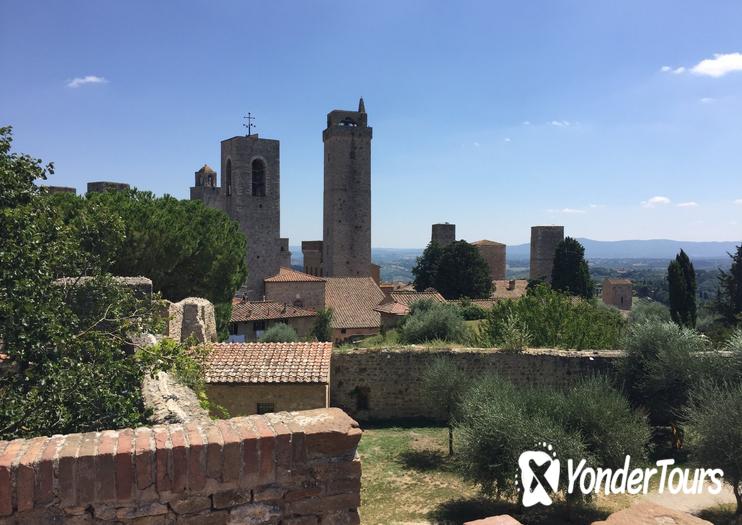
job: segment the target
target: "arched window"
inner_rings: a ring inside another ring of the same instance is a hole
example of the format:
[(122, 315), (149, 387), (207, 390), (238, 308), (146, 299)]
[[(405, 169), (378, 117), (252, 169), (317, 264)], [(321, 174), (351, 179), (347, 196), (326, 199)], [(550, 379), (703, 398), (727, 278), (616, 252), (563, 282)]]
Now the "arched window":
[(266, 172), (265, 163), (260, 159), (255, 159), (252, 163), (252, 196), (266, 196), (266, 177), (265, 170)]
[(232, 194), (232, 166), (231, 159), (228, 159), (226, 165), (226, 180), (225, 184), (226, 186), (226, 195), (229, 196)]

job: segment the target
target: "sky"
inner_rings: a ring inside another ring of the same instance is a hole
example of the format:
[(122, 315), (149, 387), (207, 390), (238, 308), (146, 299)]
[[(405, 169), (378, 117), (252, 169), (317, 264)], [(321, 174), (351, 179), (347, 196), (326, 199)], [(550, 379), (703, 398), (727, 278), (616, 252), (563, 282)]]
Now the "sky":
[(738, 1), (456, 1), (157, 1), (68, 1), (0, 0), (0, 125), (13, 125), (14, 149), (55, 163), (56, 172), (47, 183), (84, 189), (88, 180), (124, 181), (140, 189), (187, 199), (196, 172), (205, 162), (218, 170), (221, 140), (244, 133), (242, 116), (252, 112), (260, 136), (281, 141), (281, 232), (294, 245), (322, 237), (323, 130), (329, 110), (355, 109), (362, 95), (374, 136), (372, 144), (372, 242), (375, 247), (422, 247), (429, 241), (432, 222), (455, 222), (459, 239), (489, 239), (511, 244), (527, 242), (532, 224), (563, 224), (567, 235), (603, 240), (667, 238), (681, 240), (741, 240), (742, 229), (742, 3)]

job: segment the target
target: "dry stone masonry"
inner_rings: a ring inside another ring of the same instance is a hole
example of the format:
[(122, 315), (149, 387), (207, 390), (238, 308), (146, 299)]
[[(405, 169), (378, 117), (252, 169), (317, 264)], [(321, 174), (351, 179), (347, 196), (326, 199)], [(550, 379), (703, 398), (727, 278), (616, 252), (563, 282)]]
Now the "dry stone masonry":
[(343, 525), (360, 523), (357, 509), (359, 505), (361, 468), (355, 452), (362, 433), (357, 423), (339, 409), (321, 409), (302, 412), (282, 413), (206, 422), (47, 437), (0, 442), (0, 525), (109, 523), (146, 525), (159, 524), (204, 524)]

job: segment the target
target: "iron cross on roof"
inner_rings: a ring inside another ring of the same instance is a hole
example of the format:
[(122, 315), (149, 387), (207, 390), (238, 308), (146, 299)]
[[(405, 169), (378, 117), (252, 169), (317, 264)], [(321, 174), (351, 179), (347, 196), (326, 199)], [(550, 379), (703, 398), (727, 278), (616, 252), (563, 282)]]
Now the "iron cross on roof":
[(250, 112), (248, 112), (248, 115), (242, 118), (247, 120), (247, 123), (243, 123), (243, 125), (248, 131), (247, 136), (251, 136), (251, 130), (255, 128), (255, 124), (252, 123), (253, 120), (255, 120), (255, 117), (252, 117)]

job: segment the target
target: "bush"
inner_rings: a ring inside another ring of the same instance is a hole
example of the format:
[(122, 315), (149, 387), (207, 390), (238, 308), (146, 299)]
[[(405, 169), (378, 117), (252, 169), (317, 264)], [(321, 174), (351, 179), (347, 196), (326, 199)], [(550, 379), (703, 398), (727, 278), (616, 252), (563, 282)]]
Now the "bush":
[(503, 324), (501, 337), (502, 341), (501, 346), (503, 350), (517, 352), (521, 352), (528, 347), (532, 338), (530, 333), (524, 323), (518, 318), (516, 314), (510, 313)]
[(486, 309), (474, 304), (468, 299), (462, 299), (460, 303), (461, 312), (464, 319), (468, 321), (485, 319), (487, 316), (487, 311)]
[(535, 443), (545, 442), (553, 446), (560, 461), (586, 459), (589, 465), (615, 468), (622, 465), (626, 454), (638, 459), (645, 456), (645, 445), (651, 433), (642, 415), (632, 412), (626, 399), (603, 378), (585, 380), (568, 393), (559, 392), (552, 389), (527, 387), (519, 388), (499, 376), (488, 376), (476, 382), (463, 398), (458, 428), (460, 438), (459, 459), (462, 475), (480, 485), (486, 494), (512, 496), (516, 494), (519, 455), (523, 452), (532, 449)]
[(435, 340), (441, 340), (449, 342), (464, 342), (467, 336), (467, 330), (462, 316), (458, 308), (452, 305), (427, 301), (418, 301), (411, 305), (410, 314), (399, 329), (399, 340), (404, 344), (413, 344), (429, 342)]
[(317, 317), (312, 330), (312, 335), (317, 341), (324, 342), (332, 341), (332, 331), (331, 327), (332, 315), (332, 310), (329, 308), (322, 308), (317, 311)]
[(532, 338), (531, 344), (535, 347), (555, 347), (575, 349), (605, 349), (618, 348), (626, 322), (617, 310), (600, 306), (596, 302), (573, 298), (553, 290), (542, 283), (530, 288), (525, 296), (515, 300), (506, 300), (497, 302), (482, 324), (481, 331), (489, 340), (489, 344), (496, 346), (503, 345), (507, 321), (510, 316), (514, 316), (522, 322)]
[(449, 455), (453, 455), (453, 426), (458, 413), (459, 405), (470, 379), (464, 371), (454, 364), (450, 358), (440, 357), (434, 360), (429, 367), (424, 370), (422, 376), (422, 394), (432, 409), (442, 410), (446, 419), (449, 431)]
[(629, 315), (629, 323), (638, 323), (648, 321), (654, 321), (667, 322), (671, 321), (670, 311), (668, 307), (659, 302), (648, 299), (639, 299), (633, 307)]
[(716, 385), (706, 383), (693, 391), (689, 405), (684, 412), (684, 417), (687, 421), (686, 426), (686, 435), (692, 460), (703, 468), (721, 468), (724, 473), (724, 481), (732, 486), (737, 502), (737, 515), (742, 515), (742, 424), (742, 383), (731, 385)]
[(283, 342), (294, 342), (298, 341), (298, 336), (295, 330), (285, 323), (277, 323), (272, 326), (263, 333), (259, 339), (260, 342), (276, 343)]

